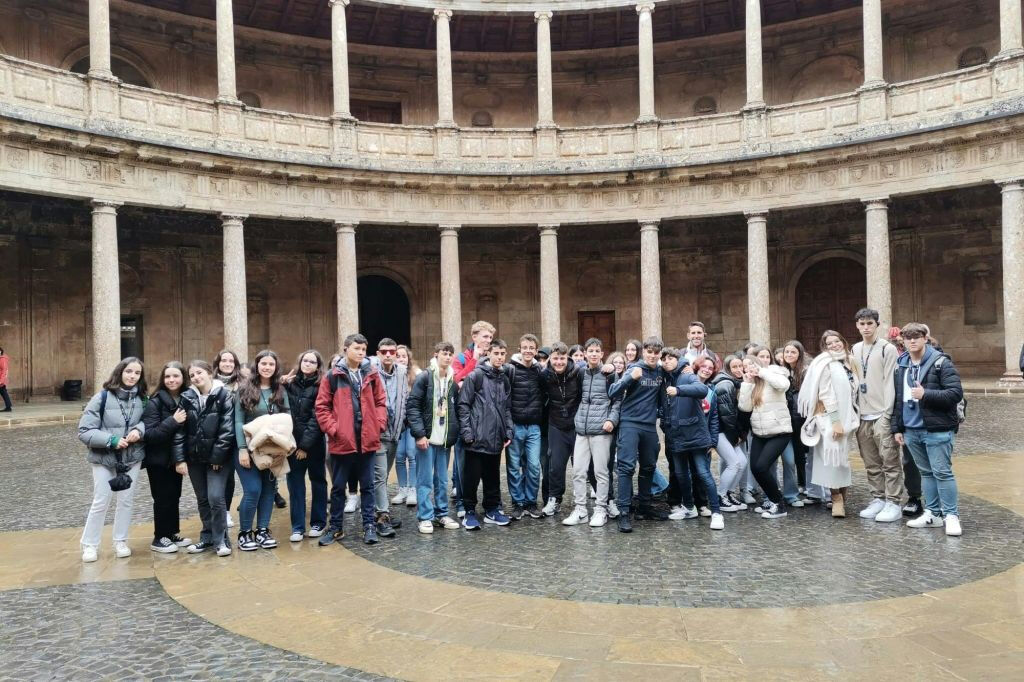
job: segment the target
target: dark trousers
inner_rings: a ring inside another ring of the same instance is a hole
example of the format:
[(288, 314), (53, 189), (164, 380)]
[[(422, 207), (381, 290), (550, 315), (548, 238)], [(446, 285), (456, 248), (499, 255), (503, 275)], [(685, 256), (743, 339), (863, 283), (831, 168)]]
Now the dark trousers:
[(617, 442), (616, 465), (617, 486), (616, 491), (617, 505), (621, 513), (628, 513), (631, 505), (633, 475), (639, 465), (638, 486), (638, 499), (640, 507), (651, 506), (651, 489), (652, 479), (660, 449), (660, 441), (654, 428), (639, 428), (630, 424), (620, 426)]
[(227, 536), (226, 517), (227, 504), (225, 492), (228, 481), (234, 482), (234, 469), (229, 465), (222, 466), (216, 471), (209, 465), (198, 463), (189, 463), (188, 468), (189, 477), (196, 495), (198, 508), (202, 524), (200, 542), (223, 542), (230, 547), (230, 542)]
[[(676, 475), (677, 486), (681, 492), (681, 503), (688, 508), (696, 507), (709, 506), (713, 513), (718, 513), (720, 508), (716, 485), (710, 469), (710, 453), (706, 450), (687, 450), (668, 453), (670, 463), (674, 464), (673, 468)], [(698, 490), (704, 503), (697, 499)]]
[(224, 495), (225, 505), (225, 511), (230, 510), (231, 504), (234, 496), (236, 484), (236, 478), (234, 468), (231, 466), (227, 466), (229, 471), (225, 485)]
[[(548, 465), (548, 471), (550, 478), (548, 489), (548, 495), (556, 498), (557, 502), (561, 503), (565, 490), (566, 467), (572, 456), (576, 438), (575, 428), (563, 430), (549, 424), (548, 435), (549, 452)], [(584, 499), (580, 504), (586, 504)]]
[(179, 505), (183, 477), (172, 468), (161, 466), (147, 467), (153, 501), (154, 529), (154, 538), (158, 539), (164, 537), (171, 538), (179, 533)]
[(909, 448), (902, 446), (902, 460), (904, 475), (904, 484), (909, 498), (921, 500), (922, 496), (921, 479), (921, 475), (919, 470), (911, 455)]
[(483, 487), (483, 507), (486, 512), (493, 511), (501, 506), (500, 490), (500, 455), (477, 452), (467, 449), (464, 452), (464, 460), (462, 476), (463, 484), (463, 504), (466, 512), (475, 511), (478, 502), (477, 494), (478, 487), (482, 479)]
[(786, 433), (765, 438), (756, 435), (752, 436), (750, 459), (750, 468), (756, 480), (769, 499), (776, 504), (784, 504), (784, 499), (778, 487), (775, 464), (791, 441), (791, 434)]
[(801, 430), (805, 422), (805, 418), (793, 419), (793, 432), (791, 441), (792, 443), (799, 487), (806, 487), (807, 483), (806, 478), (806, 467), (808, 448), (802, 441), (800, 435)]
[(339, 530), (343, 528), (345, 499), (348, 483), (354, 475), (360, 488), (360, 508), (363, 525), (374, 523), (375, 519), (374, 506), (374, 452), (366, 453), (330, 454), (332, 477), (330, 497), (330, 525)]
[(306, 475), (308, 474), (312, 491), (312, 499), (309, 519), (310, 525), (316, 525), (322, 528), (326, 525), (327, 509), (327, 489), (325, 459), (326, 449), (321, 439), (319, 443), (308, 451), (305, 459), (299, 461), (294, 454), (288, 457), (290, 468), (286, 478), (290, 501), (290, 512), (292, 532), (305, 532), (306, 494)]
[(6, 385), (2, 385), (4, 386), (0, 386), (0, 397), (2, 397), (5, 407), (4, 409), (9, 410), (13, 407), (11, 401)]
[(550, 479), (549, 468), (549, 449), (548, 428), (542, 425), (541, 434), (541, 497), (544, 504), (549, 496)]

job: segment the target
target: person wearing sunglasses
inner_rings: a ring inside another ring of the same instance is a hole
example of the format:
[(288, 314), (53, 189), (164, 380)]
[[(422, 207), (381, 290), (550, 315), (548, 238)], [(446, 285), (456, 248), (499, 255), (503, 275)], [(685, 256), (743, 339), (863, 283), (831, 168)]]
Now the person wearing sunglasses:
[(895, 400), (891, 420), (891, 428), (897, 444), (907, 446), (920, 473), (926, 509), (920, 516), (907, 522), (911, 528), (944, 528), (948, 536), (958, 536), (962, 534), (958, 505), (958, 491), (952, 468), (952, 453), (959, 425), (958, 406), (963, 397), (960, 377), (949, 356), (928, 345), (928, 327), (919, 323), (909, 323), (901, 329), (908, 353), (899, 358), (895, 378)]
[(405, 406), (409, 391), (409, 385), (406, 374), (407, 368), (397, 362), (397, 352), (398, 344), (393, 339), (385, 337), (378, 342), (376, 357), (371, 358), (372, 365), (377, 368), (384, 383), (387, 400), (387, 427), (381, 435), (381, 443), (374, 460), (374, 492), (378, 534), (382, 537), (395, 537), (395, 532), (401, 525), (400, 519), (391, 516), (390, 511), (387, 482), (396, 458), (398, 444), (404, 429), (405, 419)]

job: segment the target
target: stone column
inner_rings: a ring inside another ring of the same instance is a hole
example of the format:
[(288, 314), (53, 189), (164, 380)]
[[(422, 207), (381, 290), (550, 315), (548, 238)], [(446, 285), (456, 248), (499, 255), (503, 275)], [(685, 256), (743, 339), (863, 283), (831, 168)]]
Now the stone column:
[(662, 310), (660, 274), (659, 220), (640, 221), (641, 309), (641, 330), (643, 338), (662, 335)]
[(884, 53), (882, 23), (881, 0), (863, 0), (863, 39), (864, 61), (864, 88), (873, 88), (885, 85), (883, 66), (884, 62)]
[(878, 311), (883, 326), (892, 324), (891, 275), (888, 218), (888, 197), (864, 200), (866, 215), (866, 254), (867, 304)]
[(120, 312), (118, 242), (117, 231), (117, 209), (122, 203), (94, 199), (92, 206), (92, 330), (94, 390), (98, 390), (120, 359)]
[(1024, 177), (1002, 182), (1002, 246), (1004, 327), (1006, 370), (1000, 383), (1020, 387), (1024, 382), (1018, 363), (1024, 342)]
[(217, 51), (218, 101), (233, 103), (237, 103), (235, 63), (235, 48), (232, 7), (232, 0), (216, 0), (216, 33)]
[(330, 0), (332, 36), (332, 64), (334, 108), (333, 117), (340, 119), (352, 119), (350, 109), (347, 31), (345, 8), (350, 0)]
[(748, 265), (747, 269), (748, 291), (748, 316), (749, 340), (761, 344), (770, 345), (771, 341), (767, 236), (767, 212), (747, 212), (748, 234)]
[(341, 351), (345, 337), (350, 334), (359, 332), (359, 322), (355, 236), (356, 224), (351, 222), (335, 221), (337, 262), (336, 267), (337, 335), (337, 350)]
[(1001, 49), (996, 58), (1010, 58), (1024, 54), (1024, 42), (1022, 42), (1022, 12), (1020, 0), (1000, 0), (1000, 39)]
[(436, 23), (436, 54), (438, 101), (438, 127), (455, 127), (454, 116), (452, 63), (450, 37), (450, 20), (453, 13), (448, 9), (434, 9), (434, 16)]
[(233, 214), (221, 214), (223, 234), (223, 299), (224, 347), (234, 351), (242, 362), (248, 361), (248, 328), (245, 253), (243, 220), (248, 216)]
[(443, 224), (439, 226), (441, 241), (440, 251), (441, 297), (441, 323), (442, 339), (451, 342), (457, 349), (462, 342), (461, 292), (458, 237), (459, 225)]
[(560, 324), (561, 320), (560, 315), (559, 272), (557, 234), (558, 224), (543, 224), (539, 226), (540, 232), (540, 293), (541, 341), (543, 345), (548, 345), (561, 339)]
[(636, 10), (639, 16), (638, 32), (639, 46), (639, 111), (638, 122), (646, 122), (656, 120), (654, 97), (654, 68), (653, 45), (652, 14), (654, 10), (654, 2), (644, 2), (636, 5)]
[(94, 77), (111, 79), (114, 77), (111, 70), (109, 0), (89, 0), (89, 16), (88, 20), (90, 65), (88, 75)]
[(760, 0), (746, 0), (745, 38), (746, 48), (746, 80), (747, 100), (744, 109), (761, 108), (765, 106), (763, 91), (763, 65), (761, 29), (761, 5)]
[(553, 114), (553, 97), (550, 28), (552, 11), (539, 11), (534, 14), (537, 25), (537, 75), (538, 97), (538, 113), (537, 128), (554, 127)]

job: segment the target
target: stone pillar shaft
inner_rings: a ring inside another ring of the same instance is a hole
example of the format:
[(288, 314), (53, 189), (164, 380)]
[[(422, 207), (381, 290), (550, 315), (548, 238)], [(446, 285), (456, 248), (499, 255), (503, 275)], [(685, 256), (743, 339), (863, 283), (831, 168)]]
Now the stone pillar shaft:
[(350, 105), (347, 30), (345, 9), (350, 0), (330, 0), (331, 11), (333, 95), (334, 101), (334, 117), (346, 119), (351, 118)]
[(1024, 342), (1024, 177), (1002, 183), (1002, 246), (1005, 353), (1005, 372), (1002, 382), (1018, 386), (1024, 383), (1018, 363)]
[(767, 212), (751, 212), (746, 214), (748, 226), (748, 315), (749, 339), (754, 342), (767, 345), (771, 342), (767, 235)]
[(549, 345), (561, 339), (560, 322), (559, 264), (558, 260), (557, 225), (540, 225), (540, 289), (541, 339), (542, 345)]
[(357, 269), (355, 238), (355, 224), (347, 222), (336, 222), (336, 259), (337, 341), (338, 352), (342, 350), (344, 338), (350, 334), (359, 332)]
[(649, 2), (636, 5), (636, 10), (638, 14), (639, 48), (639, 121), (649, 121), (656, 120), (654, 92), (654, 67), (652, 14), (654, 10), (654, 3)]
[(88, 20), (90, 65), (88, 73), (89, 76), (104, 78), (113, 78), (111, 67), (109, 4), (109, 0), (89, 0), (89, 16)]
[(865, 201), (866, 221), (867, 305), (879, 311), (882, 326), (892, 325), (891, 275), (888, 218), (888, 198), (878, 198)]
[(863, 39), (864, 61), (864, 87), (876, 87), (885, 84), (884, 75), (884, 50), (882, 22), (881, 0), (863, 0)]
[(746, 85), (747, 95), (745, 108), (756, 108), (765, 106), (763, 90), (763, 70), (761, 16), (761, 5), (760, 0), (746, 0), (745, 38), (746, 48)]
[(440, 250), (441, 298), (441, 328), (443, 340), (449, 341), (458, 348), (462, 341), (461, 283), (460, 276), (458, 233), (459, 225), (439, 225), (441, 244)]
[(553, 96), (550, 27), (552, 12), (548, 11), (539, 11), (534, 14), (537, 25), (537, 76), (538, 98), (538, 114), (537, 127), (550, 127), (554, 125), (553, 114)]
[(232, 7), (232, 0), (216, 0), (216, 31), (217, 53), (218, 100), (232, 102), (237, 102), (235, 60), (235, 46)]
[(98, 390), (120, 359), (120, 312), (118, 240), (117, 231), (117, 208), (121, 203), (97, 200), (92, 202), (92, 329), (94, 390)]
[(434, 14), (436, 25), (436, 54), (438, 101), (438, 120), (437, 125), (443, 127), (454, 127), (453, 84), (450, 36), (450, 21), (452, 14), (451, 10), (445, 9), (435, 9)]
[(243, 363), (248, 361), (248, 328), (246, 270), (243, 221), (248, 216), (222, 214), (223, 244), (223, 291), (224, 347), (235, 352)]
[(662, 313), (659, 236), (659, 220), (642, 221), (640, 225), (641, 303), (641, 328), (643, 338), (662, 335)]
[(1022, 42), (1022, 12), (1020, 0), (1000, 0), (1000, 43), (1001, 47), (999, 56), (1008, 57), (1024, 54), (1024, 42)]

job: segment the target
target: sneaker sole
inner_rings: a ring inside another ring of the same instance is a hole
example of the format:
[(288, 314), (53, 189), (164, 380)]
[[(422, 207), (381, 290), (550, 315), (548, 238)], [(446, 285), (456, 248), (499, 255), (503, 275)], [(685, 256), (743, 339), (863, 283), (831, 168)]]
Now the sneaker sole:
[(474, 526), (472, 527), (463, 525), (462, 527), (467, 531), (473, 532), (474, 531), (478, 531), (480, 530), (480, 526)]
[(216, 552), (217, 556), (222, 557), (230, 556), (233, 553), (230, 551), (224, 552), (218, 551)]
[(506, 526), (510, 523), (507, 521), (502, 522), (485, 517), (484, 522), (489, 524), (501, 526)]
[(163, 553), (168, 554), (172, 553), (176, 553), (180, 550), (176, 544), (172, 547), (150, 547), (151, 551), (158, 553)]

